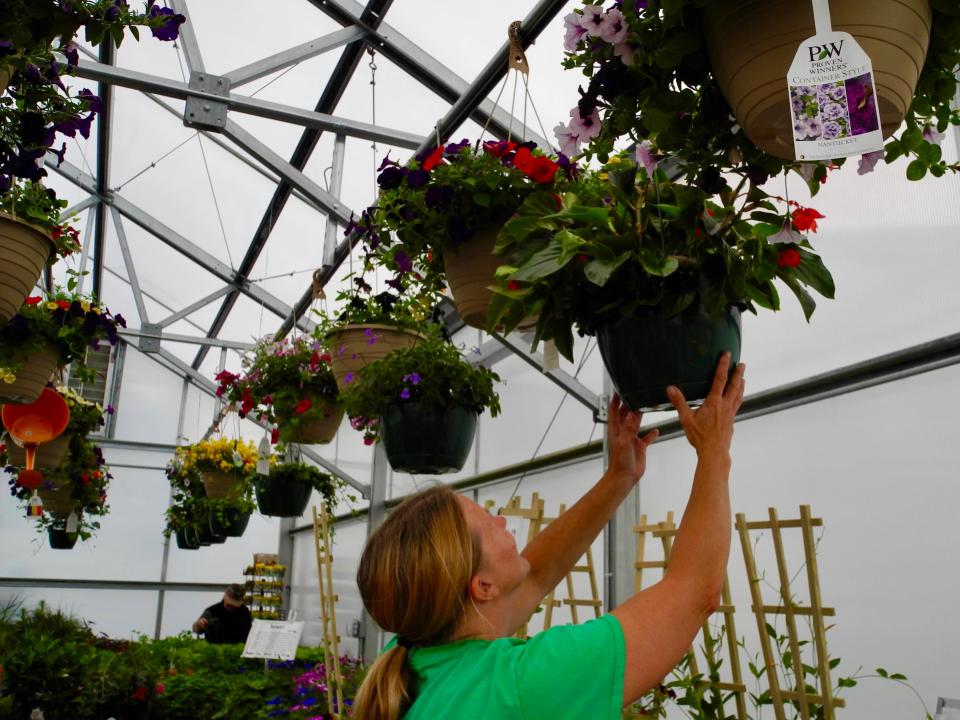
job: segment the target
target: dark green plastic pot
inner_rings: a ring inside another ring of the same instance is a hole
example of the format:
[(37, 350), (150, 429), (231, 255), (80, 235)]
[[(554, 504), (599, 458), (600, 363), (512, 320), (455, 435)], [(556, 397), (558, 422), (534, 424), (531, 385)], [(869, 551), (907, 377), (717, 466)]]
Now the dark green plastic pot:
[(464, 405), (457, 405), (447, 409), (424, 408), (417, 402), (389, 404), (380, 419), (382, 440), (389, 463), (395, 471), (417, 474), (440, 474), (459, 471), (463, 466), (472, 446), (476, 432), (478, 412), (475, 408)]
[(244, 533), (247, 527), (251, 513), (237, 510), (226, 510), (223, 514), (223, 521), (215, 513), (211, 512), (209, 518), (210, 530), (215, 535), (221, 535), (225, 537), (241, 537)]
[(78, 533), (69, 533), (64, 529), (57, 529), (52, 527), (48, 529), (48, 542), (51, 549), (72, 549), (76, 544), (78, 537)]
[(283, 476), (272, 473), (268, 476), (259, 476), (255, 482), (256, 497), (260, 513), (267, 516), (280, 517), (299, 517), (303, 514), (310, 499), (313, 487), (309, 482), (289, 479)]
[(709, 390), (722, 351), (731, 351), (730, 373), (739, 362), (741, 346), (741, 330), (740, 309), (731, 306), (719, 317), (712, 317), (699, 304), (669, 319), (654, 312), (619, 319), (600, 328), (597, 333), (598, 345), (606, 368), (618, 393), (630, 408), (636, 410), (664, 410), (672, 407), (666, 395), (667, 385), (678, 386), (689, 403), (704, 399)]
[(201, 544), (197, 532), (192, 528), (183, 528), (176, 531), (175, 535), (177, 547), (186, 550), (198, 550)]
[(197, 529), (198, 540), (201, 546), (208, 546), (212, 544), (217, 544), (224, 543), (226, 539), (226, 535), (220, 534), (216, 534), (211, 530), (210, 523), (202, 523)]

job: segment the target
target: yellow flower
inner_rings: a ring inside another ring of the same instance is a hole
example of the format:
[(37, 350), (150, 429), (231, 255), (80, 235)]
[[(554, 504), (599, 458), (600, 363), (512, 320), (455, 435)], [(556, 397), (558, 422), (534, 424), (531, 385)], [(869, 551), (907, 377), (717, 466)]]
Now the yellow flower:
[(81, 307), (84, 312), (89, 312), (91, 308), (91, 304), (87, 301), (83, 299), (80, 303)]
[(612, 165), (619, 164), (622, 162), (622, 158), (618, 156), (614, 156), (610, 158), (609, 157), (608, 164)]
[(56, 310), (58, 307), (57, 303), (51, 301), (46, 303), (46, 308), (50, 310)]

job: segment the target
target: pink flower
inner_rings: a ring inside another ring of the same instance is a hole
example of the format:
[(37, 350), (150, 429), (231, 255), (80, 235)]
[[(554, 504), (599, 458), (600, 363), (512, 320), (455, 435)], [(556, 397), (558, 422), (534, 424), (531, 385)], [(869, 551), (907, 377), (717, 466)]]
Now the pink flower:
[(575, 52), (577, 45), (586, 33), (586, 29), (582, 27), (579, 21), (581, 17), (575, 13), (570, 13), (564, 17), (565, 30), (566, 32), (564, 39), (564, 49), (569, 52)]
[(628, 67), (632, 65), (635, 57), (636, 57), (639, 47), (628, 42), (622, 42), (614, 45), (614, 53)]
[(648, 175), (652, 175), (656, 168), (658, 160), (653, 151), (653, 145), (649, 140), (645, 140), (636, 146), (635, 155), (637, 162), (645, 167)]
[(860, 175), (864, 175), (873, 171), (876, 165), (884, 156), (884, 150), (881, 149), (863, 154), (859, 160), (857, 173)]
[(775, 234), (768, 237), (767, 241), (772, 244), (798, 244), (803, 240), (803, 236), (791, 227), (791, 223), (785, 221), (782, 226), (780, 231)]
[(608, 11), (602, 18), (600, 22), (600, 37), (605, 41), (609, 43), (616, 44), (623, 43), (626, 39), (628, 35), (628, 29), (622, 13), (615, 8)]
[(580, 19), (580, 25), (590, 37), (599, 37), (601, 33), (601, 28), (603, 24), (603, 8), (599, 6), (588, 5), (583, 8), (583, 13)]
[(944, 134), (939, 132), (936, 128), (931, 125), (925, 125), (922, 134), (923, 139), (933, 144), (940, 145), (944, 137)]
[(571, 132), (576, 134), (580, 142), (584, 142), (597, 136), (601, 130), (601, 126), (599, 112), (598, 108), (593, 108), (591, 114), (585, 118), (581, 115), (579, 107), (575, 107), (570, 112), (571, 120), (569, 124), (569, 128)]
[(569, 157), (574, 157), (580, 153), (580, 140), (577, 134), (570, 130), (569, 126), (562, 123), (560, 123), (554, 127), (554, 133), (558, 143), (560, 152)]

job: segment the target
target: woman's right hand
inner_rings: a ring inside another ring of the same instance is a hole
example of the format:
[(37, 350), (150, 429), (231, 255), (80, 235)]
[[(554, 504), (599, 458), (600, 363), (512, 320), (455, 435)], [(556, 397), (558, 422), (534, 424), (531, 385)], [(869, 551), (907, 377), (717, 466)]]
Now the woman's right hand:
[(711, 388), (703, 404), (698, 409), (690, 409), (680, 389), (674, 386), (667, 387), (667, 396), (678, 412), (680, 423), (690, 444), (696, 449), (698, 456), (718, 452), (728, 455), (733, 433), (733, 420), (743, 401), (745, 384), (744, 375), (746, 366), (741, 362), (727, 382), (728, 370), (731, 356), (729, 352), (724, 352), (718, 362)]

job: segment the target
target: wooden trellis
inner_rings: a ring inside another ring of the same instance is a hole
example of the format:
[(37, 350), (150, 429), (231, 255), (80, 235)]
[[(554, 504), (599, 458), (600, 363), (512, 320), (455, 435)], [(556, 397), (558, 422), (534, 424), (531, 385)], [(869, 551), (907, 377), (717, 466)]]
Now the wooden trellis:
[[(802, 720), (808, 720), (814, 716), (829, 720), (835, 720), (835, 707), (844, 707), (844, 700), (833, 696), (826, 640), (824, 617), (835, 615), (833, 608), (822, 607), (813, 528), (822, 525), (822, 519), (812, 518), (809, 505), (800, 505), (800, 519), (780, 520), (775, 508), (769, 508), (767, 521), (748, 522), (743, 513), (736, 514), (736, 526), (741, 542), (751, 596), (753, 612), (756, 618), (770, 695), (776, 720), (785, 720), (784, 702), (793, 704)], [(778, 570), (780, 605), (764, 605), (761, 592), (761, 576), (758, 572), (749, 533), (752, 529), (771, 532)], [(801, 529), (810, 605), (801, 605), (793, 597), (784, 549), (782, 529)], [(774, 652), (767, 629), (767, 615), (784, 615), (795, 685), (793, 689), (782, 689), (777, 669), (780, 658)], [(809, 618), (817, 662), (806, 664), (816, 667), (820, 688), (819, 692), (809, 692), (801, 650), (802, 646), (797, 627), (797, 617)], [(822, 707), (822, 715), (816, 710), (815, 706)]]
[(342, 717), (343, 707), (343, 678), (340, 667), (339, 638), (336, 623), (335, 605), (339, 598), (334, 589), (332, 577), (333, 557), (328, 513), (325, 505), (321, 504), (319, 514), (315, 505), (312, 509), (314, 536), (316, 552), (325, 671), (327, 703), (333, 718), (338, 720)]
[[(635, 593), (643, 590), (643, 569), (658, 569), (665, 573), (668, 567), (673, 540), (678, 529), (673, 519), (673, 512), (668, 512), (666, 520), (655, 523), (648, 523), (646, 514), (640, 516), (640, 524), (633, 529), (637, 536), (637, 559), (635, 563)], [(704, 674), (703, 687), (713, 689), (719, 693), (730, 692), (734, 696), (738, 720), (748, 720), (746, 701), (746, 688), (742, 677), (734, 617), (735, 607), (732, 603), (728, 581), (725, 577), (722, 591), (721, 604), (715, 612), (722, 615), (725, 643), (729, 660), (731, 679), (727, 681), (711, 682), (708, 673)], [(709, 621), (705, 621), (701, 629), (702, 645), (708, 664), (713, 668), (719, 667)], [(662, 559), (646, 560), (646, 540), (648, 533), (652, 540), (660, 540), (662, 551)], [(700, 675), (695, 649), (691, 646), (689, 668), (693, 675)]]
[[(545, 609), (543, 630), (552, 626), (554, 609), (566, 605), (570, 607), (571, 616), (575, 624), (580, 622), (578, 607), (590, 607), (594, 609), (594, 615), (599, 618), (602, 608), (602, 600), (600, 599), (592, 551), (589, 547), (584, 556), (571, 570), (565, 578), (567, 597), (561, 601), (556, 598), (556, 588), (548, 594), (542, 603)], [(498, 510), (499, 515), (509, 517), (518, 517), (528, 521), (526, 543), (530, 542), (548, 524), (557, 518), (544, 516), (544, 501), (536, 492), (532, 495), (530, 507), (522, 507), (520, 498), (515, 496), (503, 507)], [(587, 574), (592, 595), (586, 599), (576, 597), (574, 578), (575, 574)], [(523, 638), (528, 637), (529, 620), (519, 628), (516, 636)], [(491, 499), (484, 503), (484, 508), (491, 511), (495, 504)], [(559, 514), (565, 512), (566, 506), (561, 504)]]

